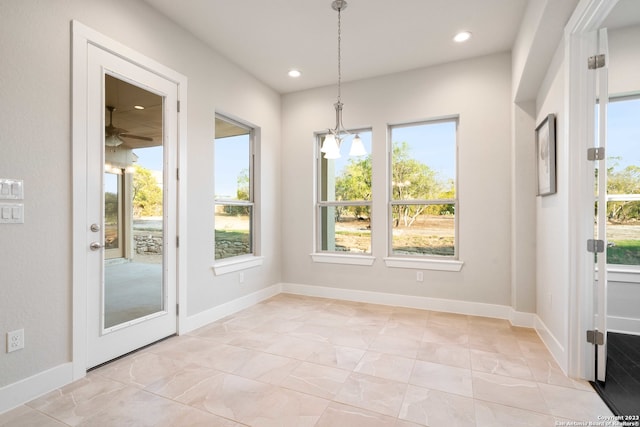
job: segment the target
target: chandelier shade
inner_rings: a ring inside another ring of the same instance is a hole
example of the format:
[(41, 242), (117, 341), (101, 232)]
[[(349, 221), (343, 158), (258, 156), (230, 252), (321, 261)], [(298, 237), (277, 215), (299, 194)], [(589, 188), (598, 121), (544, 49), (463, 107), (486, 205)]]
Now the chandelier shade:
[[(340, 147), (346, 136), (352, 135), (344, 128), (342, 121), (343, 104), (341, 101), (341, 13), (347, 6), (346, 0), (334, 0), (331, 5), (334, 10), (338, 12), (338, 81), (337, 88), (338, 90), (336, 103), (334, 104), (336, 120), (334, 128), (330, 128), (324, 140), (320, 151), (324, 154), (324, 159), (336, 159), (341, 157), (340, 152)], [(351, 148), (349, 152), (349, 156), (363, 156), (367, 154), (366, 149), (357, 133), (353, 139)]]

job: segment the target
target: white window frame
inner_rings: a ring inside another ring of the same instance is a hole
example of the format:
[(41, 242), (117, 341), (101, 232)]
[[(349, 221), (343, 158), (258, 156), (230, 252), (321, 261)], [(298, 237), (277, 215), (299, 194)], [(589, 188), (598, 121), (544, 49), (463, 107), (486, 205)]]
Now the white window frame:
[[(371, 266), (376, 259), (371, 252), (359, 254), (355, 254), (352, 252), (328, 251), (322, 249), (323, 236), (322, 217), (322, 208), (330, 207), (349, 206), (368, 206), (373, 214), (373, 197), (369, 200), (329, 201), (322, 199), (322, 185), (323, 181), (322, 172), (322, 167), (323, 155), (320, 151), (323, 137), (329, 133), (325, 131), (323, 132), (315, 132), (314, 137), (315, 148), (314, 195), (314, 214), (315, 230), (313, 243), (314, 247), (311, 255), (313, 262), (324, 263)], [(348, 132), (353, 135), (366, 132), (373, 133), (372, 128), (360, 128), (358, 129), (349, 129)], [(372, 227), (371, 232), (371, 243), (373, 243), (373, 225), (370, 223)]]
[[(459, 272), (465, 263), (459, 259), (459, 223), (460, 219), (458, 154), (459, 140), (458, 136), (459, 120), (459, 115), (453, 115), (416, 121), (389, 124), (387, 128), (388, 141), (387, 154), (387, 163), (388, 167), (387, 176), (387, 216), (387, 234), (388, 238), (387, 255), (384, 260), (387, 267), (434, 270)], [(442, 123), (455, 122), (455, 150), (454, 159), (456, 167), (455, 174), (455, 199), (424, 199), (394, 200), (392, 183), (393, 177), (393, 145), (392, 134), (394, 129)], [(454, 221), (454, 256), (393, 254), (393, 205), (418, 205), (434, 205), (453, 204), (455, 212)]]
[[(215, 177), (214, 180), (214, 213), (216, 207), (222, 205), (241, 206), (250, 207), (252, 212), (250, 223), (251, 253), (239, 255), (221, 259), (215, 259), (215, 214), (214, 217), (214, 257), (213, 270), (216, 275), (226, 274), (259, 266), (263, 264), (264, 257), (260, 255), (259, 235), (260, 237), (259, 222), (260, 215), (259, 206), (259, 186), (256, 178), (259, 176), (259, 137), (260, 131), (258, 127), (238, 119), (225, 114), (216, 113), (215, 118), (247, 130), (249, 133), (249, 200), (241, 200), (220, 198), (216, 198), (215, 193)], [(215, 154), (215, 137), (214, 139), (214, 156)]]
[[(608, 277), (610, 281), (618, 281), (636, 283), (640, 283), (640, 265), (614, 264), (607, 263), (607, 271), (610, 273)], [(606, 209), (608, 209), (608, 203), (615, 201), (636, 201), (640, 200), (640, 194), (611, 194), (607, 193), (606, 199), (607, 203)], [(623, 102), (625, 101), (636, 100), (640, 101), (640, 93), (634, 93), (629, 94), (611, 95), (610, 94), (608, 103)], [(610, 145), (610, 140), (608, 142)]]

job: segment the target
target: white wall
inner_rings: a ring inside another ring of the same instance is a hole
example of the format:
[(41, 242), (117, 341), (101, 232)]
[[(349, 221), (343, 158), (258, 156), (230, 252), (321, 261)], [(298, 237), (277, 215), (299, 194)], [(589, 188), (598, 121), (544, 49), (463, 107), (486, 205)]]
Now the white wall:
[(536, 126), (549, 114), (556, 114), (556, 134), (557, 194), (536, 197), (536, 292), (537, 314), (546, 327), (543, 338), (547, 340), (547, 344), (561, 366), (566, 370), (567, 364), (569, 289), (569, 230), (568, 153), (569, 149), (565, 136), (566, 125), (564, 92), (565, 85), (564, 43), (560, 43), (536, 100)]
[[(291, 283), (468, 301), (511, 306), (510, 274), (511, 170), (510, 164), (511, 110), (511, 56), (505, 53), (366, 80), (343, 84), (344, 122), (347, 127), (373, 127), (373, 194), (372, 251), (377, 260), (371, 267), (314, 263), (309, 254), (313, 252), (314, 214), (313, 198), (314, 190), (314, 132), (322, 131), (333, 125), (336, 87), (328, 87), (285, 95), (283, 99), (282, 205), (283, 223), (283, 281)], [(386, 267), (383, 261), (387, 251), (386, 210), (386, 149), (388, 124), (426, 119), (455, 114), (459, 115), (459, 254), (464, 266), (460, 272), (424, 271), (424, 283), (417, 283), (415, 270)]]
[[(131, 0), (100, 1), (96, 0), (19, 1), (0, 0), (0, 8), (0, 178), (24, 179), (25, 193), (25, 223), (21, 225), (0, 225), (0, 337), (13, 329), (25, 328), (25, 349), (8, 355), (0, 344), (0, 388), (71, 361), (72, 289), (71, 238), (72, 234), (71, 193), (70, 21), (74, 19), (188, 77), (188, 170), (181, 173), (188, 179), (188, 235), (180, 237), (188, 252), (188, 283), (188, 314), (192, 316), (280, 281), (280, 95), (224, 59), (141, 1)], [(260, 180), (263, 200), (262, 221), (262, 252), (265, 257), (264, 266), (245, 271), (245, 281), (241, 286), (236, 275), (214, 276), (211, 268), (213, 257), (213, 154), (214, 114), (217, 110), (238, 117), (261, 127), (262, 164)]]

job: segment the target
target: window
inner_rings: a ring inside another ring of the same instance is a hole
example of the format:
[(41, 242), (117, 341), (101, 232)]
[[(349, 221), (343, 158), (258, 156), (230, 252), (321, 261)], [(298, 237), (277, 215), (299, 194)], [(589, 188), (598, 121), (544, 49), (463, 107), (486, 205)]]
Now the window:
[(372, 202), (371, 185), (372, 175), (371, 154), (364, 156), (352, 157), (348, 155), (352, 140), (356, 134), (360, 136), (367, 153), (371, 153), (371, 130), (357, 130), (344, 139), (340, 147), (340, 159), (326, 159), (320, 150), (326, 134), (317, 135), (317, 150), (318, 166), (316, 220), (318, 232), (316, 252), (348, 254), (371, 254), (371, 213)]
[(214, 160), (215, 172), (215, 206), (214, 215), (215, 237), (215, 261), (246, 255), (255, 254), (254, 224), (256, 213), (256, 209), (254, 189), (254, 129), (250, 127), (230, 119), (216, 115), (215, 124)]
[(631, 266), (640, 266), (640, 143), (640, 124), (637, 120), (640, 116), (640, 96), (612, 99), (607, 108), (607, 194), (607, 263)]
[(391, 256), (422, 257), (457, 259), (457, 224), (458, 206), (456, 186), (457, 128), (457, 118), (389, 126), (391, 150), (390, 157), (389, 191), (390, 197), (389, 212), (390, 252)]

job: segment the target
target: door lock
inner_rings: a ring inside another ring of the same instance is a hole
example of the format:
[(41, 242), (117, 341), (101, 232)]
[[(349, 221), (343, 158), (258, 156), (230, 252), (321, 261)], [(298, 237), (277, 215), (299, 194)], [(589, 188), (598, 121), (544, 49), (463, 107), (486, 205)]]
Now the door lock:
[(92, 251), (96, 251), (102, 248), (104, 246), (98, 242), (91, 242), (89, 246)]
[(90, 230), (93, 232), (97, 232), (101, 230), (100, 225), (94, 223), (90, 226)]

